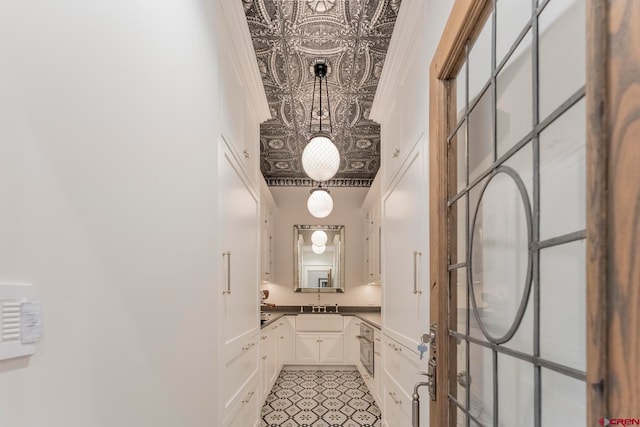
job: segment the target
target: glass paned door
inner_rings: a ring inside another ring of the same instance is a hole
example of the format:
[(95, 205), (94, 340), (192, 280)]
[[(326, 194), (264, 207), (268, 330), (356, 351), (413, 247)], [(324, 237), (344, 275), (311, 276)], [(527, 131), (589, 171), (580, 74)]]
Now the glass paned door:
[(460, 69), (447, 97), (452, 116), (447, 139), (448, 195), (447, 236), (450, 303), (448, 314), (448, 333), (455, 341), (455, 354), (451, 354), (448, 386), (449, 426), (541, 426), (586, 424), (586, 316), (585, 229), (586, 225), (585, 86), (585, 0), (493, 0), (491, 10), (466, 47)]

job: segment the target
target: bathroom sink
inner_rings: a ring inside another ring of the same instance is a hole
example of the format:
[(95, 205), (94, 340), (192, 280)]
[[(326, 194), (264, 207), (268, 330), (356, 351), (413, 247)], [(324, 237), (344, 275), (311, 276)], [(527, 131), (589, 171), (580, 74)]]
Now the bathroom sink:
[(343, 332), (343, 317), (339, 314), (300, 314), (296, 316), (296, 330), (302, 332), (308, 331), (309, 332)]

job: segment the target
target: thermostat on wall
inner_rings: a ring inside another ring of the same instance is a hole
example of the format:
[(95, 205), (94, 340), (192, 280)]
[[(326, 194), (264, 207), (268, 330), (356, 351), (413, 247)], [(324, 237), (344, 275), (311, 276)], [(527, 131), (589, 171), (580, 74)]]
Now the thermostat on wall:
[(39, 341), (42, 334), (42, 320), (40, 303), (36, 298), (34, 286), (27, 284), (0, 284), (0, 360), (32, 355), (35, 351), (35, 344)]

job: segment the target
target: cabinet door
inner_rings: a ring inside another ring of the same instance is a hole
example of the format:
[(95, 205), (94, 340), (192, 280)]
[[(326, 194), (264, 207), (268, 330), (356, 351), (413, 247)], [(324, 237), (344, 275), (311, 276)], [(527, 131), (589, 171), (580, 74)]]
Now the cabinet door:
[(228, 415), (222, 423), (222, 427), (252, 427), (259, 426), (260, 405), (261, 401), (259, 394), (259, 379), (256, 374), (240, 394), (237, 401)]
[(288, 316), (283, 319), (283, 324), (279, 330), (279, 359), (278, 370), (280, 370), (284, 364), (293, 362), (293, 330)]
[(383, 392), (383, 376), (384, 372), (383, 355), (382, 341), (381, 337), (381, 333), (378, 329), (374, 329), (374, 334), (374, 390), (371, 390), (377, 402), (382, 406)]
[(297, 363), (317, 363), (319, 354), (319, 338), (317, 334), (297, 334), (295, 338), (295, 359)]
[(270, 390), (268, 370), (267, 362), (269, 349), (269, 336), (267, 332), (263, 330), (261, 334), (260, 341), (260, 352), (259, 354), (260, 358), (259, 362), (260, 378), (260, 395), (262, 402), (266, 398)]
[(429, 309), (429, 289), (427, 282), (429, 270), (428, 235), (427, 225), (428, 211), (428, 194), (425, 185), (425, 154), (423, 144), (418, 143), (397, 175), (383, 198), (384, 214), (384, 257), (383, 298), (382, 305), (385, 321), (385, 333), (410, 348), (415, 348), (422, 334), (428, 331)]
[(319, 335), (320, 346), (319, 359), (321, 363), (344, 363), (344, 334), (327, 334), (325, 335)]
[(370, 224), (369, 233), (371, 244), (371, 252), (370, 256), (371, 264), (371, 269), (370, 276), (373, 283), (381, 281), (381, 232), (382, 234), (381, 224), (380, 207), (375, 201), (370, 214)]
[(267, 358), (267, 375), (269, 383), (269, 388), (274, 383), (279, 369), (278, 365), (279, 351), (279, 331), (278, 333), (279, 324), (271, 325), (268, 333)]
[(360, 326), (361, 320), (355, 317), (345, 318), (345, 323), (346, 323), (344, 339), (345, 347), (345, 362), (351, 364), (356, 364), (359, 360), (359, 341), (356, 337), (360, 332)]
[(220, 251), (219, 258), (221, 270), (219, 290), (223, 295), (222, 300), (220, 329), (224, 346), (253, 333), (258, 333), (259, 318), (258, 285), (258, 198), (245, 173), (223, 137), (221, 145), (219, 184), (219, 209)]
[(272, 228), (271, 207), (264, 201), (261, 206), (260, 231), (260, 262), (261, 278), (263, 282), (269, 282), (271, 277), (272, 255), (271, 242), (272, 244)]

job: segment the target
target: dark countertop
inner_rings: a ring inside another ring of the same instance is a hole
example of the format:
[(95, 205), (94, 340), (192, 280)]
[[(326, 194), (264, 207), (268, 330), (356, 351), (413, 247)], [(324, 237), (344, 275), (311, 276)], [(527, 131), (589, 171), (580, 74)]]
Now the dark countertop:
[[(381, 315), (379, 307), (345, 307), (345, 311), (340, 307), (338, 314), (345, 316), (355, 316), (360, 319), (381, 330)], [(270, 314), (269, 319), (260, 326), (263, 328), (270, 325), (285, 315), (296, 315), (300, 314), (299, 305), (297, 310), (275, 310), (271, 308), (262, 311)], [(328, 314), (336, 314), (335, 311), (325, 313)], [(307, 310), (304, 314), (310, 314)], [(364, 309), (361, 312), (358, 308)], [(326, 314), (324, 313), (313, 313), (316, 314)]]

